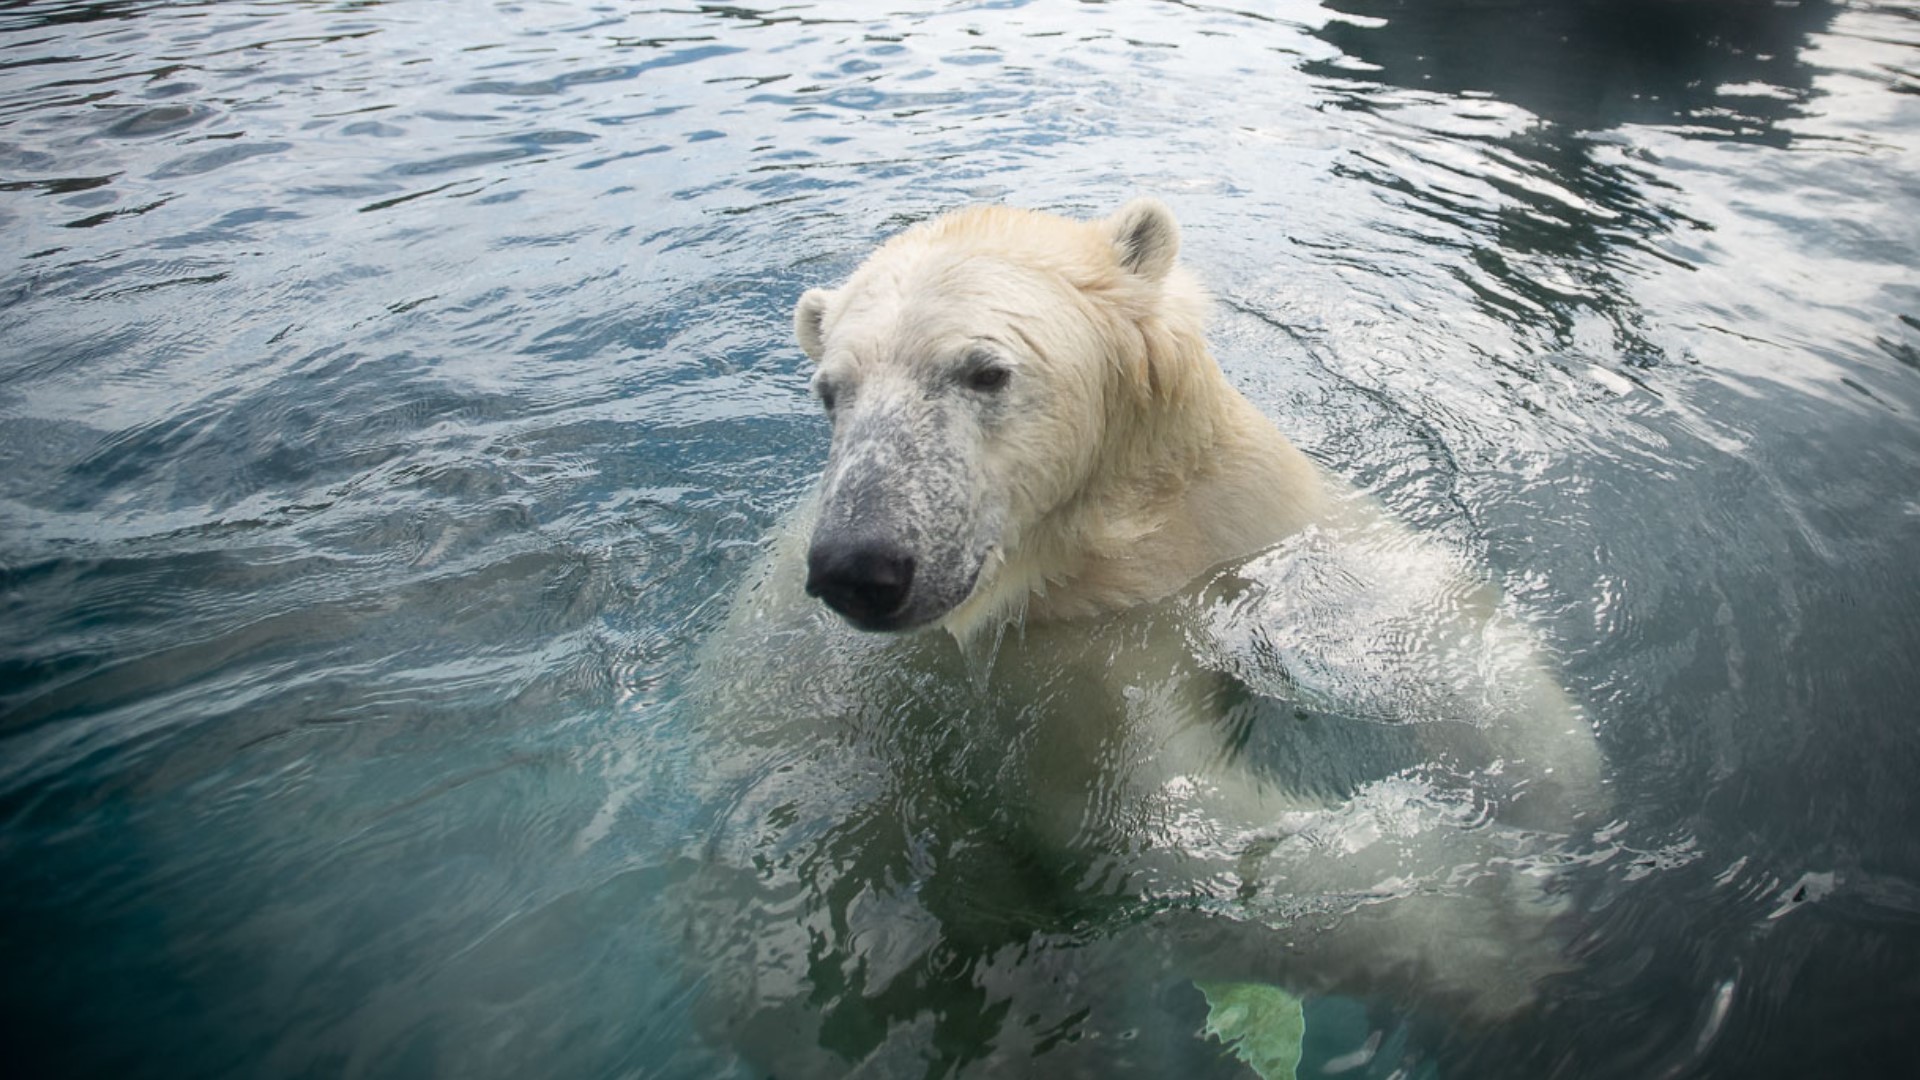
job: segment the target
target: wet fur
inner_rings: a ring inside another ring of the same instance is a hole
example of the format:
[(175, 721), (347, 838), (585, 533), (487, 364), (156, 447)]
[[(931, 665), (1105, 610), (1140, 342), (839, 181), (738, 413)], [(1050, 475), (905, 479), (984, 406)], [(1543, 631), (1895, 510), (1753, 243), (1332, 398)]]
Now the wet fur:
[[(1484, 1020), (1507, 1016), (1531, 1002), (1541, 979), (1563, 968), (1548, 880), (1559, 838), (1605, 814), (1594, 736), (1497, 593), (1456, 556), (1414, 535), (1304, 457), (1227, 382), (1205, 347), (1203, 292), (1176, 260), (1178, 230), (1164, 206), (1144, 200), (1093, 223), (998, 207), (949, 214), (889, 240), (839, 288), (805, 293), (794, 329), (832, 406), (833, 445), (818, 489), (781, 532), (702, 655), (693, 700), (707, 741), (697, 790), (722, 810), (682, 903), (724, 1036), (783, 1073), (843, 1075), (857, 1062), (881, 1074), (918, 1053), (925, 1014), (893, 1014), (887, 971), (938, 981), (939, 957), (960, 957), (1023, 1010), (1072, 1017), (1088, 1038), (1049, 1052), (1112, 1069), (1125, 1046), (1090, 1036), (1140, 1023), (1145, 996), (1193, 978), (1254, 978), (1306, 989), (1409, 992)], [(911, 546), (919, 563), (910, 634), (857, 633), (802, 593), (810, 547), (852, 530), (879, 530)], [(1086, 905), (1122, 901), (1138, 912), (1078, 946)], [(1013, 373), (1000, 393), (969, 390), (965, 373), (984, 354)], [(1015, 1030), (998, 1032), (1002, 1067), (1028, 1068)], [(973, 909), (1010, 889), (1030, 898), (1003, 916)], [(1177, 1016), (1167, 1046), (1185, 1045)]]
[[(1215, 565), (1249, 554), (1332, 512), (1316, 468), (1226, 381), (1204, 342), (1205, 295), (1195, 279), (1175, 262), (1179, 230), (1163, 204), (1141, 199), (1104, 221), (1088, 223), (1004, 207), (973, 208), (919, 227), (889, 241), (837, 291), (809, 290), (796, 309), (796, 335), (819, 366), (815, 382), (834, 388), (834, 442), (821, 490), (820, 530), (871, 527), (878, 521), (909, 535), (932, 572), (939, 623), (961, 638), (1020, 614), (1031, 620), (1086, 618), (1164, 597)], [(991, 404), (954, 390), (953, 375), (976, 349), (989, 349), (1013, 369), (1010, 386)]]

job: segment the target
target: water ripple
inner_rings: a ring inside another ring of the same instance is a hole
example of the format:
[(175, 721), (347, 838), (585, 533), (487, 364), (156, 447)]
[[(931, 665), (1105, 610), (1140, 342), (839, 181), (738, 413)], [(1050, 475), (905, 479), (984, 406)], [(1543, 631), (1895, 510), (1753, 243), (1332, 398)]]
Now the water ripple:
[[(0, 626), (0, 870), (21, 883), (0, 904), (22, 1061), (52, 1053), (79, 1075), (383, 1072), (714, 1075), (727, 1065), (691, 1032), (711, 982), (686, 973), (671, 903), (723, 795), (702, 789), (682, 691), (694, 647), (824, 456), (824, 430), (787, 327), (800, 289), (839, 280), (883, 235), (965, 201), (1002, 201), (1092, 215), (1151, 191), (1182, 215), (1184, 257), (1222, 297), (1213, 342), (1230, 376), (1307, 451), (1487, 567), (1540, 624), (1608, 745), (1621, 813), (1572, 874), (1583, 954), (1540, 1016), (1498, 1032), (1458, 1030), (1380, 999), (1332, 1059), (1369, 1045), (1366, 1069), (1497, 1076), (1860, 1073), (1912, 1047), (1885, 995), (1920, 959), (1912, 844), (1915, 674), (1920, 414), (1918, 25), (1909, 5), (1505, 4), (1287, 0), (1257, 12), (1193, 4), (955, 4), (886, 12), (789, 6), (32, 0), (0, 18)], [(941, 1070), (1031, 1028), (1060, 1056), (1095, 1045), (1070, 1008), (1020, 1027), (976, 980), (1070, 975), (1111, 925), (1098, 867), (1055, 908), (1014, 886), (973, 888), (943, 915), (902, 891), (872, 923), (900, 1013), (943, 1016)], [(911, 931), (950, 914), (1007, 948), (916, 957)], [(802, 855), (827, 880), (862, 851), (846, 832)], [(910, 807), (933, 844), (955, 808), (931, 786)], [(1021, 919), (1073, 922), (1071, 948), (1019, 936)], [(1309, 1014), (1333, 1033), (1350, 1001), (1315, 1000)], [(1203, 1075), (1213, 1058), (1144, 1071)]]

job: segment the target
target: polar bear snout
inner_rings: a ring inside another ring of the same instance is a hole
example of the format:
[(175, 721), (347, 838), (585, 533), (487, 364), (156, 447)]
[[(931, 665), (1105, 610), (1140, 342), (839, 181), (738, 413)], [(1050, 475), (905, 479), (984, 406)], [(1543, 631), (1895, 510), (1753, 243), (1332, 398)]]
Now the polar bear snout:
[(988, 548), (998, 538), (992, 505), (995, 486), (981, 464), (986, 455), (975, 424), (943, 386), (930, 394), (920, 380), (870, 374), (853, 401), (842, 401), (834, 419), (834, 439), (818, 491), (817, 515), (807, 548), (805, 590), (861, 631), (907, 631), (942, 621), (972, 595)]
[(897, 543), (874, 537), (852, 538), (830, 537), (817, 539), (808, 552), (806, 592), (827, 605), (858, 628), (877, 631), (903, 628), (914, 576), (915, 558)]

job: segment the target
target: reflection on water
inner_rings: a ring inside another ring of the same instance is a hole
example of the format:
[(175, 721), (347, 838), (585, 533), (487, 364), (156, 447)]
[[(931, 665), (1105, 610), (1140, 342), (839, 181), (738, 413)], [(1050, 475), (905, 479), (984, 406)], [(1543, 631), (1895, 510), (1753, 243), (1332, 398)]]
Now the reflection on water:
[(1333, 0), (1326, 7), (1344, 16), (1321, 27), (1318, 35), (1341, 50), (1338, 60), (1309, 64), (1320, 75), (1362, 72), (1363, 77), (1407, 89), (1451, 96), (1495, 98), (1569, 134), (1596, 133), (1625, 126), (1682, 127), (1691, 135), (1785, 146), (1792, 136), (1782, 121), (1819, 114), (1802, 106), (1812, 96), (1816, 72), (1801, 56), (1810, 35), (1827, 31), (1840, 6), (1820, 0), (1761, 6), (1730, 0), (1683, 4), (1638, 0), (1531, 6), (1496, 3), (1419, 4), (1396, 0)]
[[(976, 199), (1092, 214), (1151, 190), (1183, 217), (1187, 258), (1222, 298), (1215, 343), (1230, 376), (1313, 455), (1475, 556), (1543, 626), (1601, 727), (1622, 809), (1582, 883), (1582, 963), (1536, 1017), (1486, 1032), (1384, 1000), (1321, 1000), (1308, 1060), (1467, 1075), (1772, 1075), (1876, 1072), (1915, 1053), (1904, 1006), (1920, 947), (1914, 795), (1920, 448), (1920, 206), (1920, 17), (1910, 3), (1397, 3), (928, 5), (885, 15), (843, 5), (632, 7), (557, 3), (30, 3), (0, 9), (0, 741), (0, 956), (19, 1054), (48, 1074), (713, 1074), (733, 1061), (689, 1032), (703, 993), (655, 908), (718, 807), (698, 795), (682, 692), (694, 645), (825, 451), (787, 315), (801, 287), (833, 279), (900, 224)], [(994, 973), (1021, 967), (1015, 881), (952, 893), (997, 952), (908, 952), (928, 982), (870, 973), (822, 1011), (938, 1024), (933, 1073), (1011, 1038)], [(1067, 967), (1124, 962), (1089, 947), (1036, 949)], [(1070, 996), (1034, 1047), (1076, 1036)], [(924, 927), (910, 901), (881, 927)]]
[[(1764, 10), (1747, 3), (1576, 3), (1523, 8), (1507, 4), (1430, 5), (1342, 0), (1329, 6), (1343, 15), (1318, 31), (1341, 55), (1304, 65), (1304, 69), (1354, 88), (1336, 100), (1340, 107), (1386, 114), (1410, 104), (1404, 95), (1381, 95), (1382, 86), (1447, 101), (1446, 120), (1374, 153), (1362, 152), (1340, 172), (1396, 192), (1396, 202), (1475, 236), (1470, 263), (1458, 271), (1490, 319), (1534, 329), (1563, 348), (1578, 334), (1608, 333), (1621, 362), (1639, 367), (1668, 360), (1625, 281), (1650, 257), (1691, 268), (1696, 260), (1676, 237), (1713, 226), (1686, 213), (1670, 195), (1682, 182), (1662, 175), (1647, 153), (1622, 153), (1621, 127), (1654, 127), (1693, 139), (1723, 139), (1785, 147), (1812, 91), (1813, 70), (1799, 58), (1806, 37), (1832, 21), (1833, 5), (1808, 1)], [(1488, 125), (1502, 105), (1521, 121), (1505, 132)], [(1472, 101), (1488, 103), (1478, 117)]]

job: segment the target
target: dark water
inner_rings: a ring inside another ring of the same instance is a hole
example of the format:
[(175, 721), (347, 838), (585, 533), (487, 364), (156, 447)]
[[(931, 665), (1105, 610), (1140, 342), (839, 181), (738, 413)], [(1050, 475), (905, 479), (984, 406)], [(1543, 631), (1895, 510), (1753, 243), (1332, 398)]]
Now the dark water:
[[(1920, 1060), (1920, 672), (1920, 9), (1911, 4), (1639, 2), (958, 3), (915, 7), (303, 2), (0, 4), (0, 950), (8, 1056), (34, 1076), (705, 1075), (749, 1068), (692, 1031), (706, 983), (668, 935), (658, 896), (715, 812), (685, 780), (699, 768), (682, 698), (695, 644), (825, 454), (789, 307), (908, 221), (982, 199), (1092, 215), (1151, 191), (1183, 217), (1186, 258), (1220, 295), (1215, 346), (1231, 376), (1313, 456), (1482, 560), (1547, 630), (1608, 751), (1621, 816), (1586, 884), (1582, 963), (1528, 1020), (1472, 1031), (1380, 1001), (1311, 1002), (1307, 1076), (1375, 1036), (1385, 1048), (1347, 1076), (1772, 1076), (1900, 1074)], [(928, 1076), (976, 1058), (1008, 1020), (987, 1001), (929, 1053)]]

